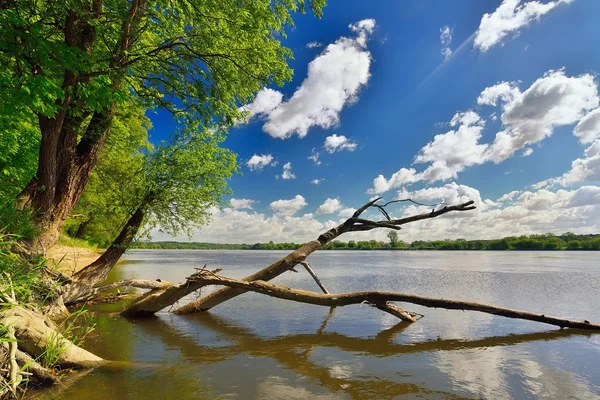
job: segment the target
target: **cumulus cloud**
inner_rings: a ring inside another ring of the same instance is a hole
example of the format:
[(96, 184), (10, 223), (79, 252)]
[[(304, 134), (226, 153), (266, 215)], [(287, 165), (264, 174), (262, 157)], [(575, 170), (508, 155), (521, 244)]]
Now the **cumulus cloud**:
[(370, 53), (367, 49), (367, 40), (375, 27), (375, 19), (366, 19), (350, 25), (349, 29), (356, 34), (352, 37), (341, 37), (333, 43), (328, 45), (321, 54), (308, 64), (308, 74), (306, 78), (288, 101), (281, 102), (278, 106), (268, 112), (267, 122), (263, 125), (263, 130), (274, 137), (284, 139), (296, 134), (300, 137), (306, 136), (310, 127), (317, 126), (326, 129), (339, 124), (339, 114), (345, 105), (353, 103), (357, 100), (359, 91), (368, 81), (370, 76), (369, 70), (372, 58)]
[(517, 86), (517, 83), (500, 82), (492, 86), (485, 88), (481, 93), (477, 99), (477, 103), (480, 105), (487, 105), (496, 106), (499, 99), (506, 103), (513, 101), (515, 97), (519, 96), (520, 92)]
[(496, 200), (499, 202), (502, 202), (509, 201), (515, 198), (515, 196), (519, 195), (522, 192), (518, 190), (516, 190), (505, 194)]
[(343, 208), (338, 214), (340, 217), (345, 218), (350, 218), (355, 213), (356, 209), (354, 208)]
[(551, 135), (556, 127), (573, 124), (581, 119), (587, 111), (597, 107), (599, 103), (598, 90), (592, 75), (586, 74), (576, 77), (568, 77), (563, 70), (551, 70), (538, 79), (526, 90), (522, 93), (518, 93), (512, 101), (506, 102), (503, 106), (503, 113), (501, 117), (505, 129), (497, 134), (495, 139), (488, 152), (487, 159), (497, 163), (503, 161), (528, 144), (533, 144)]
[(596, 108), (595, 110), (591, 111), (579, 121), (574, 130), (574, 134), (578, 137), (581, 143), (587, 144), (593, 142), (595, 139), (600, 137), (600, 108)]
[(306, 47), (309, 48), (318, 48), (323, 46), (323, 44), (317, 41), (312, 41), (308, 43), (307, 43)]
[[(429, 165), (421, 173), (413, 169), (402, 168), (387, 181), (381, 174), (374, 181), (373, 187), (368, 193), (381, 193), (405, 185), (424, 180), (431, 182), (458, 178), (458, 174), (468, 167), (489, 162), (500, 163), (511, 157), (519, 150), (523, 150), (522, 156), (529, 156), (533, 151), (529, 146), (551, 136), (556, 128), (577, 123), (574, 133), (584, 143), (596, 136), (597, 108), (600, 102), (597, 85), (592, 75), (588, 74), (572, 77), (567, 76), (564, 70), (550, 70), (522, 93), (516, 83), (501, 82), (483, 90), (477, 100), (479, 105), (501, 106), (502, 131), (497, 132), (492, 143), (481, 143), (485, 121), (475, 112), (471, 110), (455, 114), (449, 124), (453, 129), (445, 133), (436, 135), (433, 140), (421, 149), (415, 158), (415, 164), (424, 163)], [(594, 175), (586, 164), (586, 175)], [(582, 168), (584, 161), (578, 162)], [(593, 159), (590, 166), (595, 165)]]
[(337, 199), (327, 198), (324, 203), (319, 206), (316, 212), (316, 214), (331, 214), (336, 212), (342, 209), (342, 205), (339, 199)]
[(252, 204), (256, 201), (249, 199), (241, 199), (231, 198), (230, 200), (230, 204), (231, 208), (236, 209), (252, 209)]
[(541, 188), (552, 187), (558, 185), (567, 186), (581, 183), (600, 182), (600, 139), (596, 139), (584, 152), (584, 156), (573, 161), (571, 165), (571, 169), (559, 177), (547, 179), (532, 186), (537, 189)]
[(283, 165), (283, 171), (281, 175), (278, 177), (280, 177), (285, 180), (294, 179), (296, 178), (295, 174), (293, 174), (292, 170), (292, 166), (291, 162), (287, 162), (287, 163)]
[(421, 180), (421, 176), (417, 174), (414, 168), (406, 169), (408, 168), (401, 168), (400, 170), (393, 174), (389, 180), (385, 179), (384, 175), (379, 175), (373, 182), (373, 187), (366, 192), (369, 194), (379, 194), (384, 193), (390, 190), (401, 186), (407, 184), (413, 183)]
[(247, 112), (247, 118), (250, 119), (255, 116), (261, 114), (267, 115), (281, 103), (283, 99), (283, 93), (269, 88), (264, 88), (258, 92), (254, 100), (251, 104), (246, 105), (242, 107), (243, 111)]
[(537, 1), (528, 1), (521, 5), (521, 0), (504, 0), (494, 12), (484, 14), (482, 18), (474, 40), (474, 47), (483, 52), (487, 51), (494, 46), (501, 43), (508, 35), (512, 34), (515, 36), (519, 34), (520, 30), (550, 11), (558, 5), (562, 3), (570, 4), (573, 0), (557, 0), (544, 3)]
[(325, 140), (324, 147), (328, 153), (334, 153), (340, 151), (346, 150), (351, 152), (355, 150), (358, 145), (343, 135), (332, 134), (334, 135), (328, 136)]
[(312, 161), (313, 161), (314, 165), (318, 166), (321, 165), (321, 161), (319, 159), (320, 153), (315, 150), (317, 149), (313, 148), (311, 152), (311, 155), (307, 158)]
[(318, 185), (324, 181), (324, 178), (317, 178), (313, 180), (309, 183), (316, 185)]
[[(401, 194), (426, 202), (436, 203), (442, 201), (454, 203), (473, 199), (479, 207), (474, 211), (446, 214), (440, 217), (408, 224), (398, 233), (403, 241), (443, 239), (447, 238), (488, 239), (517, 235), (548, 232), (561, 233), (569, 231), (579, 233), (597, 233), (600, 229), (600, 186), (583, 186), (575, 190), (543, 190), (507, 193), (499, 198), (503, 201), (501, 208), (493, 206), (488, 199), (483, 200), (479, 190), (468, 186), (452, 183), (439, 187), (431, 187), (411, 192), (401, 190)], [(274, 241), (283, 242), (307, 242), (341, 222), (330, 220), (322, 223), (311, 213), (293, 216), (306, 205), (306, 201), (299, 194), (294, 199), (271, 202), (272, 216), (247, 210), (211, 208), (213, 222), (193, 232), (192, 241), (231, 243), (249, 243)], [(342, 236), (340, 240), (386, 240), (386, 229), (358, 232)], [(403, 207), (389, 207), (393, 217), (403, 217), (431, 211), (431, 207), (410, 205)], [(339, 218), (348, 218), (355, 210), (351, 208), (345, 208), (338, 212)], [(174, 240), (164, 234), (157, 233), (152, 235), (154, 240)], [(175, 240), (187, 240), (187, 237), (177, 237)]]
[(485, 123), (476, 112), (470, 111), (462, 113), (457, 113), (450, 123), (451, 127), (458, 126), (458, 129), (434, 136), (434, 140), (421, 149), (415, 159), (416, 163), (431, 163), (421, 175), (422, 179), (430, 181), (445, 180), (457, 177), (457, 174), (469, 166), (482, 163), (485, 159), (486, 145), (478, 143)]
[(246, 166), (252, 171), (261, 170), (267, 166), (273, 166), (278, 163), (274, 160), (272, 154), (267, 154), (259, 155), (255, 154), (247, 161)]
[(452, 54), (451, 44), (452, 38), (453, 29), (448, 26), (444, 26), (444, 27), (440, 29), (440, 42), (442, 47), (441, 49), (441, 53), (444, 57), (445, 61), (449, 59)]
[(303, 196), (297, 194), (293, 199), (285, 200), (280, 200), (274, 201), (270, 204), (270, 208), (276, 215), (285, 216), (292, 216), (298, 212), (301, 209), (307, 205), (307, 204)]

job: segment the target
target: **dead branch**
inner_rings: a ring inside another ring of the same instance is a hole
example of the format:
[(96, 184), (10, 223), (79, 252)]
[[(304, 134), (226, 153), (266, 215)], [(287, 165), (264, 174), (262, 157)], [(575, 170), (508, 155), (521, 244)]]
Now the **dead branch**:
[(329, 294), (329, 292), (318, 277), (317, 276), (308, 263), (309, 262), (304, 261), (300, 263), (300, 264), (304, 266), (307, 271), (315, 281), (317, 284), (325, 294)]
[(255, 281), (251, 282), (220, 276), (215, 276), (200, 272), (189, 277), (187, 282), (202, 285), (221, 285), (243, 290), (256, 292), (273, 297), (305, 303), (324, 306), (344, 306), (354, 304), (359, 304), (365, 301), (377, 305), (392, 301), (405, 302), (433, 308), (441, 308), (455, 310), (471, 310), (511, 318), (527, 320), (544, 323), (561, 327), (595, 330), (600, 330), (600, 324), (585, 321), (572, 320), (536, 313), (480, 303), (429, 297), (406, 293), (377, 291), (354, 292), (335, 294), (323, 294), (292, 288), (263, 281)]
[[(366, 231), (378, 228), (400, 229), (400, 225), (425, 219), (434, 218), (452, 211), (466, 211), (475, 209), (474, 202), (470, 201), (452, 206), (446, 206), (436, 211), (399, 219), (382, 221), (372, 221), (360, 218), (361, 214), (371, 207), (381, 210), (386, 207), (376, 204), (382, 197), (378, 197), (370, 201), (358, 209), (351, 217), (341, 224), (320, 235), (317, 240), (310, 241), (280, 260), (257, 272), (244, 278), (244, 281), (254, 281), (259, 280), (268, 281), (292, 269), (299, 263), (304, 262), (309, 255), (332, 240), (347, 232)], [(209, 310), (219, 304), (246, 292), (243, 288), (226, 287), (185, 305), (175, 310), (175, 314), (184, 314)]]
[(118, 288), (125, 287), (133, 287), (143, 289), (162, 289), (170, 287), (176, 285), (170, 282), (159, 280), (150, 280), (132, 279), (127, 280), (119, 281), (113, 283), (98, 287), (94, 288), (94, 294), (107, 291)]

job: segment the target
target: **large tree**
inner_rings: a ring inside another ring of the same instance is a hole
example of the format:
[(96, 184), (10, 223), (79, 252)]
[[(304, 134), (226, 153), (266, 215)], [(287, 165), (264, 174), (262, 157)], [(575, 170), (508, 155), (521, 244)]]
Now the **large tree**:
[(165, 108), (182, 120), (192, 120), (205, 126), (228, 126), (241, 117), (240, 105), (249, 102), (263, 86), (282, 83), (292, 77), (287, 62), (292, 53), (279, 42), (287, 26), (292, 24), (292, 14), (309, 6), (318, 17), (326, 0), (8, 0), (0, 2), (0, 85), (3, 95), (13, 100), (0, 110), (4, 115), (23, 110), (36, 120), (41, 142), (36, 173), (19, 195), (18, 204), (35, 210), (39, 236), (36, 243), (42, 251), (56, 242), (59, 230), (81, 196), (104, 145), (117, 107), (130, 94), (148, 106)]

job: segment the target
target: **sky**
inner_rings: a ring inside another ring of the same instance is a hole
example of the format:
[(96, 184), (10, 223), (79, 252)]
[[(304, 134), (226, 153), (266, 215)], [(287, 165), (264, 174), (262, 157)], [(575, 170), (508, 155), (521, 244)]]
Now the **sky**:
[[(375, 196), (388, 200), (408, 198), (432, 205), (428, 207), (401, 203), (388, 208), (393, 217), (407, 216), (474, 199), (476, 211), (456, 213), (405, 226), (399, 233), (401, 241), (444, 239), (486, 239), (534, 233), (600, 233), (600, 97), (598, 89), (600, 66), (600, 0), (501, 0), (331, 1), (320, 20), (309, 14), (298, 16), (283, 43), (293, 51), (293, 80), (282, 87), (268, 87), (260, 91), (252, 104), (245, 105), (249, 118), (230, 131), (224, 145), (238, 154), (241, 174), (232, 178), (228, 207), (212, 210), (212, 223), (194, 230), (190, 236), (171, 237), (156, 231), (152, 239), (236, 243), (308, 241), (350, 216), (354, 210)], [(151, 116), (155, 125), (150, 137), (156, 141), (172, 130), (171, 122), (159, 114)], [(386, 230), (347, 234), (341, 240), (385, 240)], [(373, 211), (365, 216), (380, 219)]]

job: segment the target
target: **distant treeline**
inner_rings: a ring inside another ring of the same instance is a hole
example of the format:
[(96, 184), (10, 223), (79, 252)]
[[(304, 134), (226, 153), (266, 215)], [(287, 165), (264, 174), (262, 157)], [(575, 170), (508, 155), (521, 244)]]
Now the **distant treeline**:
[[(409, 243), (398, 241), (393, 243), (374, 240), (366, 241), (352, 241), (347, 242), (335, 241), (323, 246), (324, 250), (453, 250), (600, 250), (600, 234), (578, 235), (569, 232), (561, 235), (547, 234), (512, 237), (490, 240), (470, 240), (460, 239), (452, 240), (416, 241)], [(242, 244), (229, 244), (194, 242), (183, 242), (165, 241), (163, 242), (135, 242), (131, 248), (140, 249), (194, 249), (217, 250), (293, 250), (299, 248), (301, 244), (291, 243), (276, 243), (272, 241), (268, 243)]]

